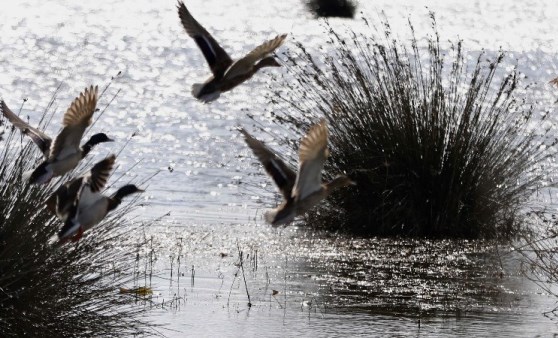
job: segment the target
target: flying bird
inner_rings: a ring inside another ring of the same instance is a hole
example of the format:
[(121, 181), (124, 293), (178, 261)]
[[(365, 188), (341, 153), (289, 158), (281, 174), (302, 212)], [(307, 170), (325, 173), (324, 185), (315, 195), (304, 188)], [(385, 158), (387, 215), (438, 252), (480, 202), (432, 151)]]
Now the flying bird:
[(230, 90), (249, 79), (260, 69), (264, 67), (280, 67), (278, 61), (271, 55), (277, 48), (283, 44), (287, 34), (280, 35), (271, 40), (267, 41), (260, 45), (243, 57), (233, 62), (233, 60), (204, 27), (195, 20), (182, 1), (178, 1), (178, 12), (181, 22), (187, 33), (196, 43), (202, 52), (210, 68), (213, 75), (208, 78), (204, 83), (195, 83), (192, 87), (192, 95), (201, 101), (205, 102), (209, 102), (217, 99), (221, 93)]
[(109, 197), (103, 195), (102, 192), (107, 182), (114, 165), (116, 158), (114, 154), (95, 164), (90, 171), (83, 175), (67, 182), (58, 188), (49, 198), (46, 203), (49, 210), (56, 214), (58, 218), (65, 222), (59, 233), (52, 238), (53, 243), (57, 240), (62, 243), (70, 239), (76, 241), (80, 239), (85, 231), (91, 228), (103, 220), (109, 212), (113, 210), (120, 205), (124, 197), (134, 193), (144, 192), (132, 184), (123, 186), (114, 194)]
[(299, 148), (299, 164), (297, 174), (287, 165), (270, 149), (260, 141), (256, 139), (241, 127), (240, 131), (244, 136), (246, 142), (277, 186), (283, 197), (283, 202), (276, 208), (265, 213), (265, 218), (267, 222), (275, 226), (290, 224), (297, 216), (302, 215), (318, 204), (336, 190), (342, 187), (355, 184), (347, 175), (339, 175), (329, 182), (323, 183), (321, 178), (324, 165), (329, 153), (327, 146), (328, 142), (328, 133), (326, 123), (323, 119), (320, 123), (312, 126), (301, 142)]
[[(52, 142), (52, 138), (40, 130), (31, 126), (12, 111), (7, 105), (4, 100), (0, 100), (0, 110), (5, 118), (15, 127), (20, 130), (22, 134), (27, 135), (36, 145), (42, 153), (45, 160), (49, 158)], [(105, 134), (103, 133), (99, 133), (92, 136), (88, 142), (90, 145), (94, 145), (102, 140), (107, 140), (103, 142), (113, 141)]]
[[(92, 117), (96, 107), (98, 87), (91, 86), (82, 93), (72, 103), (64, 115), (63, 122), (63, 128), (53, 142), (46, 141), (44, 133), (37, 134), (29, 129), (22, 129), (30, 135), (34, 143), (49, 144), (48, 157), (36, 168), (26, 174), (31, 184), (44, 184), (54, 177), (63, 175), (76, 167), (80, 161), (89, 153), (94, 146), (100, 143), (114, 141), (105, 134), (101, 133), (93, 135), (84, 145), (80, 147), (80, 141), (86, 129), (92, 122)], [(38, 142), (34, 139), (41, 140)], [(40, 144), (39, 148), (42, 149)]]

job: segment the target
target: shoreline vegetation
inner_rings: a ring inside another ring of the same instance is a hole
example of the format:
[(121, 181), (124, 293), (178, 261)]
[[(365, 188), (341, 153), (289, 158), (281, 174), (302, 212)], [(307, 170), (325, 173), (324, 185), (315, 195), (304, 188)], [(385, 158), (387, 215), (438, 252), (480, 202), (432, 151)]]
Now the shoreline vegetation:
[[(135, 250), (138, 244), (127, 241), (127, 232), (137, 230), (138, 226), (127, 221), (126, 215), (138, 206), (137, 200), (123, 205), (78, 242), (59, 246), (48, 244), (49, 238), (58, 232), (61, 224), (51, 212), (47, 210), (44, 203), (57, 186), (65, 181), (64, 177), (46, 185), (32, 185), (24, 180), (23, 173), (34, 166), (37, 159), (41, 157), (35, 145), (9, 124), (4, 118), (0, 116), (0, 125), (5, 128), (0, 145), (0, 214), (3, 218), (0, 224), (0, 336), (52, 336), (62, 337), (89, 336), (111, 336), (118, 332), (123, 335), (139, 335), (154, 332), (154, 328), (142, 317), (148, 309), (143, 306), (136, 306), (137, 297), (119, 293), (119, 288), (138, 284), (133, 271), (136, 259)], [(40, 124), (42, 128), (53, 118), (56, 93), (43, 113)]]
[[(330, 156), (326, 163), (324, 176), (328, 180), (341, 171), (357, 182), (357, 186), (339, 191), (304, 217), (305, 227), (323, 230), (333, 237), (338, 231), (364, 237), (385, 236), (466, 239), (527, 239), (527, 245), (516, 248), (544, 273), (556, 277), (558, 269), (554, 254), (557, 222), (554, 216), (541, 217), (542, 223), (553, 225), (544, 241), (529, 239), (528, 221), (533, 194), (552, 186), (547, 181), (548, 160), (556, 156), (556, 140), (552, 135), (548, 112), (537, 112), (515, 95), (520, 82), (518, 71), (503, 69), (504, 52), (494, 56), (480, 53), (470, 65), (460, 40), (444, 52), (436, 31), (424, 41), (413, 37), (409, 45), (397, 42), (386, 23), (384, 35), (348, 32), (347, 36), (327, 25), (332, 53), (319, 60), (300, 43), (286, 57), (286, 76), (274, 82), (281, 82), (270, 98), (273, 122), (283, 134), (282, 143), (291, 155), (287, 162), (296, 164), (298, 140), (291, 136), (301, 134), (322, 117), (326, 119), (330, 134)], [(129, 213), (140, 205), (137, 197), (125, 203), (78, 242), (58, 247), (47, 244), (62, 224), (45, 207), (44, 202), (67, 176), (43, 186), (29, 185), (22, 174), (32, 168), (39, 156), (34, 145), (0, 116), (0, 214), (4, 217), (0, 223), (0, 336), (98, 336), (159, 334), (156, 326), (144, 318), (153, 306), (151, 281), (156, 255), (153, 236), (134, 241), (129, 231), (142, 231), (141, 226), (128, 220)], [(222, 259), (230, 255), (230, 265), (237, 267), (228, 291), (227, 308), (234, 286), (246, 293), (248, 309), (259, 300), (250, 298), (249, 269), (257, 272), (258, 250), (237, 241), (236, 247), (219, 253)], [(188, 275), (194, 286), (195, 268), (183, 270), (186, 251), (180, 237), (170, 258), (170, 283)], [(41, 118), (41, 128), (53, 119), (56, 92)], [(285, 294), (285, 304), (269, 299), (286, 308), (287, 273), (288, 263), (284, 261), (285, 291), (270, 290), (271, 297)], [(166, 306), (178, 308), (186, 299), (176, 294)], [(404, 256), (410, 256), (417, 247), (411, 237)], [(383, 267), (390, 281), (393, 266)], [(539, 129), (543, 122), (549, 122), (550, 128)], [(90, 157), (80, 168), (94, 162)], [(267, 266), (263, 265), (268, 283)], [(439, 265), (449, 264), (439, 259)]]
[[(286, 55), (284, 62), (288, 75), (272, 80), (273, 93), (269, 98), (273, 123), (285, 132), (282, 140), (292, 157), (287, 159), (292, 165), (297, 162), (297, 141), (289, 135), (298, 135), (322, 117), (327, 120), (330, 133), (330, 156), (325, 165), (324, 179), (330, 179), (333, 173), (346, 172), (358, 185), (336, 193), (308, 214), (303, 222), (306, 226), (367, 236), (412, 236), (432, 238), (511, 238), (525, 230), (526, 214), (533, 194), (544, 188), (550, 159), (556, 155), (555, 141), (548, 112), (536, 111), (516, 96), (521, 74), (504, 66), (505, 52), (492, 56), (482, 51), (470, 62), (461, 40), (451, 44), (447, 50), (442, 49), (432, 13), (433, 34), (418, 40), (410, 23), (412, 37), (408, 45), (392, 35), (389, 24), (384, 22), (379, 33), (365, 21), (367, 31), (359, 33), (339, 30), (326, 23), (325, 28), (329, 33), (329, 51), (319, 58), (309, 53), (299, 41)], [(539, 129), (532, 125), (550, 125)]]

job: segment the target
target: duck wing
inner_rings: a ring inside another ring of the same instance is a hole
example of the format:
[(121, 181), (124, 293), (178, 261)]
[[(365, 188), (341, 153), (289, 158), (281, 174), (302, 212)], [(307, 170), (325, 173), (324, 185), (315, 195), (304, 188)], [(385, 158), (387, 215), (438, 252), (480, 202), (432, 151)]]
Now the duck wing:
[(52, 140), (50, 137), (43, 132), (31, 126), (10, 110), (4, 101), (0, 99), (0, 109), (5, 118), (11, 122), (13, 126), (17, 128), (24, 134), (30, 137), (33, 142), (37, 145), (42, 153), (47, 157), (49, 153)]
[(220, 78), (232, 63), (232, 60), (226, 52), (204, 27), (195, 20), (182, 1), (178, 1), (178, 13), (182, 24), (189, 36), (192, 37), (202, 52), (212, 72), (216, 78)]
[(297, 201), (302, 200), (308, 196), (322, 188), (322, 172), (328, 153), (327, 145), (328, 141), (328, 134), (326, 122), (323, 119), (319, 124), (313, 125), (301, 142), (299, 149), (299, 170), (293, 190), (292, 197)]
[(90, 186), (90, 190), (94, 193), (99, 192), (104, 188), (113, 169), (116, 157), (114, 153), (103, 160), (95, 164), (91, 170), (87, 180), (88, 185)]
[[(64, 225), (60, 230), (57, 235), (59, 240), (63, 240), (77, 232), (81, 226), (79, 222), (79, 214), (80, 198), (85, 184), (79, 184), (79, 189), (76, 194), (71, 204), (69, 202), (68, 206), (66, 216), (64, 220)], [(80, 181), (83, 182), (84, 178), (80, 176)]]
[(224, 73), (224, 78), (229, 79), (246, 74), (252, 71), (256, 62), (260, 60), (274, 52), (279, 46), (281, 46), (286, 38), (287, 34), (283, 34), (278, 36), (271, 40), (265, 42), (257, 47), (245, 56), (233, 63), (228, 70)]
[[(79, 211), (90, 206), (104, 196), (99, 192), (104, 188), (112, 170), (115, 162), (115, 155), (112, 155), (95, 164), (91, 170), (86, 174), (65, 183), (58, 188), (46, 201), (47, 208), (58, 216), (58, 218), (65, 221), (69, 219), (77, 219)], [(64, 233), (65, 229), (60, 231)]]
[(247, 131), (241, 128), (240, 131), (244, 136), (246, 142), (258, 159), (261, 162), (269, 176), (271, 176), (273, 180), (286, 200), (290, 199), (293, 187), (296, 177), (296, 173), (290, 168), (272, 151), (260, 141), (251, 136)]
[(66, 112), (63, 119), (63, 128), (56, 138), (52, 147), (50, 154), (49, 159), (63, 158), (73, 153), (80, 151), (80, 141), (86, 129), (91, 123), (93, 114), (96, 109), (98, 86), (88, 88), (76, 98), (74, 100)]
[(78, 177), (63, 184), (47, 199), (46, 204), (48, 209), (57, 216), (60, 220), (66, 220), (69, 214), (72, 207), (75, 203), (76, 199), (79, 195), (79, 193), (82, 188), (84, 181), (84, 177)]
[(103, 198), (102, 191), (104, 188), (113, 169), (116, 157), (115, 155), (111, 155), (96, 164), (93, 167), (85, 177), (84, 185), (79, 194), (79, 209), (82, 210), (89, 207), (94, 204), (100, 199)]

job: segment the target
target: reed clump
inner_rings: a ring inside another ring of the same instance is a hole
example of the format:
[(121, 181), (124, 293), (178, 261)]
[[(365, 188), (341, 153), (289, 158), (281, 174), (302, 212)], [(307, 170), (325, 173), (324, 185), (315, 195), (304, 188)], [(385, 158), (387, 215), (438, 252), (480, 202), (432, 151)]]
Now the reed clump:
[[(548, 159), (556, 155), (555, 140), (549, 132), (552, 126), (548, 120), (548, 113), (537, 113), (516, 96), (519, 80), (518, 71), (503, 68), (504, 52), (491, 56), (483, 52), (472, 58), (464, 52), (462, 41), (451, 43), (447, 50), (442, 50), (433, 15), (434, 33), (418, 41), (411, 24), (412, 38), (409, 43), (398, 42), (392, 35), (389, 24), (384, 23), (381, 35), (371, 29), (361, 33), (349, 32), (345, 35), (327, 24), (331, 41), (324, 57), (316, 58), (300, 44), (286, 58), (285, 62), (288, 73), (270, 98), (274, 123), (291, 131), (289, 135), (300, 134), (323, 116), (328, 122), (330, 137), (329, 145), (331, 153), (325, 168), (324, 179), (331, 179), (336, 173), (345, 172), (358, 182), (356, 187), (339, 191), (307, 215), (305, 223), (314, 227), (346, 231), (363, 235), (397, 235), (429, 237), (488, 238), (513, 235), (520, 230), (527, 202), (542, 185)], [(285, 141), (296, 156), (297, 140), (286, 136)]]
[(49, 238), (59, 230), (61, 223), (45, 207), (44, 202), (64, 178), (54, 183), (42, 186), (30, 185), (22, 178), (22, 174), (36, 165), (35, 161), (39, 155), (35, 145), (20, 136), (20, 132), (11, 127), (9, 123), (0, 119), (0, 129), (4, 128), (0, 148), (0, 337), (40, 336), (57, 337), (99, 337), (145, 334), (153, 331), (142, 317), (147, 308), (135, 305), (134, 297), (119, 294), (119, 287), (133, 283), (134, 250), (127, 250), (126, 232), (131, 226), (126, 220), (125, 214), (133, 209), (135, 204), (126, 204), (89, 232), (79, 242), (60, 246), (48, 244)]

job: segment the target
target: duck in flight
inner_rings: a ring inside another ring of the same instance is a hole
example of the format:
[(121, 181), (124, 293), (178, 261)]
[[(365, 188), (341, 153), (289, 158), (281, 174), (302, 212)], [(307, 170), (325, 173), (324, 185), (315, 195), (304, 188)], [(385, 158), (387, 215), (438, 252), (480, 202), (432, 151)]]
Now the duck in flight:
[(30, 126), (18, 117), (2, 102), (1, 106), (3, 113), (12, 123), (16, 127), (31, 138), (43, 153), (45, 160), (36, 168), (25, 175), (32, 184), (42, 184), (47, 182), (54, 177), (63, 175), (76, 167), (80, 160), (84, 158), (91, 150), (94, 146), (100, 143), (114, 141), (105, 134), (101, 133), (93, 135), (84, 145), (80, 147), (80, 141), (87, 127), (91, 124), (93, 114), (96, 108), (98, 86), (92, 86), (81, 93), (72, 103), (64, 115), (63, 122), (63, 128), (54, 141), (44, 133), (37, 129)]
[(298, 173), (296, 173), (288, 166), (270, 149), (252, 136), (245, 130), (241, 128), (240, 131), (244, 136), (246, 142), (277, 186), (283, 196), (283, 202), (276, 208), (265, 213), (265, 218), (267, 222), (275, 226), (290, 224), (297, 216), (302, 215), (311, 209), (337, 189), (355, 184), (347, 175), (339, 175), (329, 182), (323, 183), (321, 178), (324, 165), (329, 153), (327, 148), (328, 140), (327, 124), (324, 119), (319, 123), (312, 126), (301, 142), (299, 148), (299, 162)]
[(260, 45), (243, 57), (234, 62), (222, 47), (217, 42), (192, 16), (182, 1), (178, 1), (178, 12), (181, 22), (189, 36), (192, 37), (202, 52), (213, 74), (203, 83), (197, 83), (192, 86), (192, 95), (203, 102), (209, 102), (217, 99), (220, 95), (220, 93), (228, 91), (249, 79), (260, 69), (264, 67), (280, 67), (278, 61), (271, 55), (278, 47), (282, 45), (287, 35), (286, 34), (280, 35)]
[(95, 164), (90, 171), (83, 175), (67, 182), (58, 188), (49, 198), (46, 202), (47, 208), (63, 221), (64, 225), (56, 236), (52, 237), (51, 242), (56, 242), (63, 243), (68, 240), (78, 241), (82, 236), (84, 232), (102, 221), (108, 213), (120, 205), (124, 197), (134, 193), (144, 192), (132, 184), (126, 185), (118, 189), (116, 193), (109, 197), (103, 195), (102, 192), (107, 182), (114, 165), (116, 158), (114, 154)]
[[(12, 111), (7, 105), (4, 100), (0, 100), (0, 110), (5, 118), (16, 128), (20, 130), (22, 134), (27, 135), (42, 153), (45, 160), (49, 158), (52, 142), (52, 138), (40, 130), (31, 126)], [(104, 133), (99, 133), (92, 136), (86, 144), (88, 144), (92, 147), (101, 142), (106, 142), (113, 141)]]
[(52, 139), (47, 135), (43, 132), (36, 128), (32, 127), (9, 109), (4, 100), (0, 100), (0, 109), (3, 115), (13, 126), (21, 131), (25, 135), (29, 136), (31, 139), (37, 146), (43, 155), (45, 159), (47, 159), (50, 151), (50, 147), (52, 143)]

